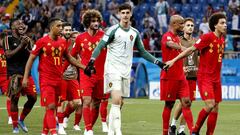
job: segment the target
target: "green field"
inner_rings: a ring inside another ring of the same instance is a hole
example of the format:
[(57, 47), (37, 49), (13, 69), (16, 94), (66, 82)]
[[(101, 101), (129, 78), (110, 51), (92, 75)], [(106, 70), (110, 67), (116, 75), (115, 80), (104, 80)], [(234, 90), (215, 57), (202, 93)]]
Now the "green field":
[[(161, 121), (162, 123), (161, 115), (163, 106), (163, 102), (157, 100), (139, 99), (126, 99), (124, 106), (122, 110), (122, 125), (123, 135), (161, 135), (162, 126)], [(215, 131), (215, 135), (239, 135), (240, 129), (240, 101), (225, 101), (220, 104), (220, 112), (217, 127)], [(28, 127), (29, 131), (28, 135), (40, 135), (42, 127), (42, 118), (44, 113), (44, 109), (39, 106), (39, 99), (33, 110), (27, 118), (26, 117), (25, 123)], [(5, 102), (6, 98), (4, 96), (0, 96), (0, 135), (8, 135), (12, 134), (12, 127), (9, 125), (7, 125), (7, 112), (5, 108)], [(199, 101), (195, 101), (192, 107), (194, 118), (196, 121), (197, 114), (203, 105), (203, 103)], [(81, 132), (74, 131), (72, 128), (73, 122), (73, 117), (71, 117), (69, 121), (69, 126), (66, 130), (69, 135), (81, 135), (83, 134), (82, 130)], [(94, 135), (107, 135), (101, 132), (101, 125), (99, 119), (94, 128)], [(20, 101), (19, 106), (23, 106), (23, 103), (26, 97), (22, 97)], [(205, 125), (200, 133), (205, 135), (206, 128)], [(83, 129), (83, 123), (81, 120), (81, 129)], [(21, 131), (20, 129), (20, 134), (25, 134)]]

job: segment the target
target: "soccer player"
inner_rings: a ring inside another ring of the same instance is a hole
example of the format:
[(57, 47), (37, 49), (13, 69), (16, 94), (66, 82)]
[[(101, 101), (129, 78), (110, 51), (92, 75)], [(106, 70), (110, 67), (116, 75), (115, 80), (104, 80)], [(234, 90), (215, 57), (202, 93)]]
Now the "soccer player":
[[(160, 81), (161, 85), (160, 86), (161, 93), (160, 91), (160, 99), (166, 102), (162, 113), (163, 127), (163, 135), (168, 135), (169, 123), (170, 115), (173, 107), (175, 103), (176, 99), (180, 99), (180, 101), (182, 105), (182, 112), (184, 117), (186, 121), (190, 132), (192, 131), (193, 124), (193, 120), (192, 113), (190, 109), (191, 103), (189, 96), (189, 91), (187, 81), (184, 74), (183, 69), (183, 61), (179, 60), (174, 66), (167, 71), (165, 71), (161, 72)], [(181, 45), (180, 38), (178, 35), (178, 33), (182, 32), (184, 27), (184, 19), (182, 16), (178, 15), (174, 15), (170, 17), (169, 31), (164, 34), (161, 41), (162, 49), (162, 58), (163, 62), (170, 60), (178, 55), (182, 50), (187, 49)]]
[(49, 22), (49, 26), (50, 30), (49, 34), (37, 40), (36, 44), (33, 48), (26, 65), (23, 79), (22, 83), (24, 88), (29, 84), (27, 79), (34, 60), (39, 55), (39, 78), (41, 98), (41, 105), (46, 107), (45, 114), (43, 121), (43, 128), (42, 135), (47, 135), (49, 131), (53, 135), (57, 135), (56, 128), (56, 122), (55, 115), (56, 107), (60, 101), (60, 90), (62, 79), (62, 58), (64, 57), (73, 65), (84, 70), (85, 66), (80, 63), (75, 58), (71, 56), (67, 49), (66, 41), (62, 38), (60, 36), (62, 29), (62, 23), (61, 19), (56, 18), (52, 18)]
[[(64, 131), (63, 120), (65, 116), (64, 111), (65, 107), (65, 100), (71, 101), (70, 103), (73, 107), (75, 109), (80, 107), (81, 105), (81, 98), (79, 86), (79, 83), (77, 79), (78, 75), (77, 68), (71, 65), (69, 65), (66, 70), (64, 68), (63, 79), (61, 85), (61, 95), (62, 101), (60, 106), (58, 107), (57, 112), (58, 122), (59, 126), (58, 130), (58, 134), (64, 135), (66, 133), (65, 129)], [(74, 43), (70, 38), (71, 37), (72, 27), (70, 23), (65, 22), (64, 24), (63, 22), (63, 28), (62, 35), (65, 40), (67, 46), (66, 46), (68, 51), (71, 51), (73, 47)]]
[[(82, 103), (80, 102), (77, 102), (78, 104), (72, 100), (72, 96), (71, 95), (67, 96), (68, 102), (68, 103), (64, 112), (63, 127), (66, 128), (67, 128), (68, 119), (71, 113), (75, 111), (75, 120), (74, 124), (73, 129), (79, 131), (81, 130), (79, 126), (80, 121), (82, 116)], [(75, 68), (71, 66), (64, 72), (64, 78), (65, 80), (69, 80), (69, 82), (75, 82), (75, 84), (78, 77), (78, 73), (77, 68), (75, 71)], [(68, 51), (71, 51), (73, 46), (75, 46), (75, 40), (79, 33), (78, 31), (72, 31), (70, 35), (70, 39), (72, 44), (70, 45), (72, 46), (68, 48), (71, 50)], [(75, 89), (80, 95), (81, 97), (80, 89)], [(69, 87), (71, 87), (71, 83), (68, 83)], [(70, 27), (69, 25), (68, 27)], [(78, 84), (79, 85), (79, 81)], [(81, 86), (77, 86), (79, 87)], [(78, 99), (76, 100), (78, 101)], [(66, 88), (66, 85), (65, 86)]]
[(119, 24), (114, 25), (110, 27), (101, 40), (95, 49), (89, 62), (85, 70), (85, 74), (91, 76), (91, 72), (94, 68), (94, 64), (103, 48), (107, 47), (107, 53), (105, 65), (104, 70), (104, 92), (107, 93), (111, 92), (112, 104), (109, 115), (109, 126), (108, 135), (112, 135), (116, 132), (116, 135), (122, 135), (121, 128), (121, 118), (120, 105), (123, 97), (129, 97), (130, 93), (130, 73), (132, 64), (133, 50), (134, 45), (138, 50), (142, 57), (155, 64), (163, 68), (164, 64), (147, 52), (144, 48), (138, 30), (130, 26), (130, 19), (132, 15), (132, 7), (128, 4), (123, 4), (119, 6), (118, 11), (121, 18)]
[[(31, 76), (27, 76), (27, 80), (29, 81), (29, 85), (21, 90), (21, 85), (20, 83), (21, 79), (24, 74), (24, 70), (28, 57), (30, 53), (31, 45), (31, 40), (28, 36), (24, 36), (27, 28), (25, 24), (19, 19), (15, 19), (10, 22), (11, 34), (6, 36), (4, 39), (3, 43), (3, 47), (4, 49), (7, 62), (7, 73), (9, 80), (9, 86), (8, 95), (11, 99), (11, 115), (13, 123), (13, 133), (19, 133), (19, 130), (18, 125), (21, 127), (24, 132), (28, 132), (28, 130), (24, 123), (24, 120), (31, 110), (37, 99), (36, 91), (35, 86), (33, 80)], [(28, 100), (25, 104), (19, 119), (18, 118), (18, 104), (19, 98), (21, 93), (23, 94), (21, 95), (26, 95)]]
[(197, 76), (198, 80), (198, 85), (201, 97), (205, 101), (205, 105), (199, 113), (198, 118), (194, 127), (193, 131), (193, 135), (199, 135), (200, 130), (205, 120), (208, 118), (207, 123), (207, 135), (213, 135), (216, 126), (217, 118), (218, 114), (219, 104), (222, 100), (221, 91), (221, 80), (220, 78), (221, 74), (222, 58), (225, 46), (224, 41), (224, 34), (226, 34), (227, 27), (226, 16), (221, 13), (214, 13), (209, 20), (209, 25), (212, 32), (202, 35), (200, 39), (191, 47), (190, 47), (171, 60), (167, 62), (168, 67), (174, 66), (173, 64), (180, 59), (185, 57), (189, 55), (196, 50), (200, 50), (200, 59), (198, 72)]
[[(85, 130), (86, 128), (84, 135), (93, 135), (93, 131), (92, 129), (94, 124), (98, 117), (99, 113), (99, 107), (101, 100), (103, 96), (103, 71), (106, 55), (106, 48), (105, 51), (101, 53), (100, 57), (96, 60), (95, 66), (97, 70), (95, 74), (89, 77), (90, 76), (85, 75), (83, 71), (80, 71), (80, 88), (82, 92), (83, 108), (83, 116), (85, 124)], [(102, 21), (102, 17), (99, 11), (95, 10), (88, 10), (83, 16), (83, 23), (86, 28), (86, 31), (79, 35), (76, 39), (76, 44), (72, 51), (72, 55), (75, 56), (76, 54), (80, 54), (81, 60), (83, 64), (88, 64), (89, 61), (91, 57), (93, 51), (96, 47), (100, 40), (104, 34), (104, 32), (99, 29), (101, 21)]]
[[(198, 66), (198, 53), (196, 52), (189, 55), (185, 60), (184, 58), (183, 69), (188, 83), (190, 96), (190, 100), (193, 101), (195, 100), (196, 86), (196, 80), (197, 78), (196, 73)], [(194, 29), (194, 19), (192, 18), (185, 18), (184, 21), (184, 27), (183, 29), (184, 33), (182, 38), (181, 36), (181, 45), (187, 48), (193, 46), (196, 41), (196, 39), (192, 37), (192, 36)], [(181, 114), (182, 110), (182, 104), (180, 103), (179, 102), (175, 109), (174, 115), (172, 119), (171, 128), (170, 134), (176, 134), (176, 125), (177, 121), (179, 118), (180, 116), (180, 124), (179, 129), (177, 135), (185, 135), (184, 131), (185, 125), (186, 124), (185, 120)]]
[(107, 119), (107, 114), (108, 104), (108, 100), (110, 96), (110, 94), (103, 94), (106, 96), (102, 97), (102, 99), (100, 104), (100, 108), (99, 108), (102, 124), (102, 131), (104, 132), (108, 132)]
[[(0, 87), (2, 94), (7, 95), (8, 86), (7, 71), (7, 67), (6, 58), (2, 44), (3, 43), (3, 39), (5, 35), (2, 33), (0, 36)], [(10, 112), (11, 105), (11, 101), (9, 97), (7, 97), (6, 105), (8, 114), (8, 124), (12, 124), (11, 111)]]

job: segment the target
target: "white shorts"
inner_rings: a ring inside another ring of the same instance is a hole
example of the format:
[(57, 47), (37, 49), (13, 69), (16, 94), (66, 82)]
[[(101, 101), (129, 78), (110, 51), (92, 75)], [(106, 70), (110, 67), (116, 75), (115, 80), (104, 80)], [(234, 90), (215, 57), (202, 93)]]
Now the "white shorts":
[(122, 93), (122, 97), (129, 97), (130, 95), (130, 78), (124, 78), (118, 75), (114, 74), (105, 74), (104, 77), (104, 93), (107, 94), (105, 93), (110, 93), (112, 90), (117, 91), (121, 91)]
[(159, 25), (160, 27), (164, 27), (167, 28), (167, 18), (166, 14), (160, 14), (162, 15), (158, 15), (158, 19)]

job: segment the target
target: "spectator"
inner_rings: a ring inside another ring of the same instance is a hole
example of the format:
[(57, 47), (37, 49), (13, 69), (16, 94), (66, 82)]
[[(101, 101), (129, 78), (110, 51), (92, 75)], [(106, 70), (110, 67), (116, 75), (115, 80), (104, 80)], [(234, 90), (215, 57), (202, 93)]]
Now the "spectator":
[(232, 30), (237, 30), (238, 31), (240, 27), (239, 28), (240, 23), (239, 16), (240, 18), (239, 11), (235, 9), (236, 10), (233, 10), (232, 22), (232, 26), (231, 30), (234, 31)]
[(75, 7), (71, 4), (70, 3), (67, 7), (66, 12), (66, 16), (65, 14), (66, 18), (67, 22), (68, 22), (72, 24), (73, 22), (74, 8)]
[(150, 46), (150, 38), (149, 37), (145, 32), (143, 38), (143, 43), (145, 50), (149, 51), (150, 49), (151, 51)]
[(24, 24), (28, 25), (29, 26), (30, 26), (32, 21), (33, 21), (33, 17), (31, 13), (30, 14), (29, 9), (25, 9), (25, 13), (21, 16), (21, 20), (23, 20)]
[(207, 21), (209, 17), (215, 12), (212, 6), (212, 4), (208, 4), (207, 9), (205, 13), (205, 15), (207, 19)]
[(119, 23), (120, 19), (119, 14), (118, 16), (118, 11), (116, 10), (112, 10), (111, 14), (109, 18), (110, 25), (114, 25)]
[(232, 12), (238, 8), (239, 6), (239, 0), (229, 0), (228, 7), (231, 12)]
[(118, 6), (118, 2), (117, 4), (116, 0), (112, 0), (108, 5), (108, 9), (111, 14), (112, 14), (116, 13)]
[(0, 28), (0, 32), (8, 32), (9, 28), (9, 21), (10, 17), (9, 14), (5, 14), (5, 15), (1, 17)]
[(222, 4), (219, 8), (219, 12), (220, 12), (226, 16), (226, 12), (223, 5)]
[(209, 32), (210, 32), (209, 23), (208, 25), (207, 18), (205, 17), (203, 17), (202, 21), (199, 26), (199, 36), (203, 34), (205, 34)]
[(156, 28), (156, 22), (154, 18), (150, 16), (149, 12), (147, 12), (146, 11), (145, 16), (142, 22), (143, 26), (144, 24), (145, 23), (143, 22), (148, 21), (150, 27)]
[(125, 0), (125, 3), (129, 4), (129, 6), (130, 4), (133, 10), (134, 8), (135, 7), (133, 2), (130, 0)]
[(163, 0), (160, 0), (156, 3), (155, 8), (155, 13), (157, 16), (160, 29), (160, 33), (162, 34), (162, 33), (166, 32), (167, 28), (167, 16), (169, 8), (169, 6), (168, 2)]
[(52, 13), (52, 17), (60, 18), (65, 19), (66, 18), (65, 15), (65, 11), (66, 13), (64, 6), (63, 6), (61, 1), (57, 1), (57, 3), (55, 7), (53, 8)]
[(82, 9), (84, 6), (88, 9), (91, 9), (92, 8), (92, 4), (88, 1), (90, 0), (83, 0), (83, 4), (82, 2), (81, 7)]

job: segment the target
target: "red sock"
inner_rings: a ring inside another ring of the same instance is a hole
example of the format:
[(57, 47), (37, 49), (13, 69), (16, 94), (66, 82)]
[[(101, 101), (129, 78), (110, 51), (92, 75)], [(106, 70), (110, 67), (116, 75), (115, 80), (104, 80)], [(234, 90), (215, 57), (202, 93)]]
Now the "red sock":
[(102, 103), (101, 101), (100, 109), (100, 113), (102, 122), (106, 122), (107, 115), (107, 111), (108, 101), (103, 101)]
[(48, 134), (49, 130), (47, 126), (47, 123), (46, 112), (43, 119), (43, 129), (42, 133), (47, 135)]
[(58, 122), (59, 123), (63, 123), (63, 121), (65, 114), (64, 112), (57, 112)]
[(51, 134), (55, 134), (53, 133), (56, 132), (56, 121), (55, 112), (54, 114), (55, 110), (51, 109), (47, 109), (46, 112), (45, 116), (46, 115), (47, 122), (47, 126)]
[(203, 124), (209, 113), (205, 111), (207, 110), (203, 109), (199, 112), (198, 118), (196, 122), (195, 126), (193, 130), (193, 132), (197, 132), (197, 134), (200, 130)]
[(185, 119), (190, 132), (190, 135), (193, 128), (193, 118), (192, 113), (189, 107), (183, 107), (182, 110), (183, 115)]
[(7, 99), (6, 104), (8, 115), (10, 118), (11, 114), (11, 109), (10, 111), (11, 107), (11, 100), (9, 99)]
[(28, 115), (31, 110), (32, 109), (26, 108), (24, 107), (20, 116), (20, 120), (23, 121), (24, 121), (25, 117)]
[(92, 114), (92, 125), (94, 125), (98, 117), (99, 113), (99, 108), (92, 108), (91, 112)]
[(164, 109), (162, 113), (163, 127), (163, 135), (168, 135), (169, 121), (171, 113), (171, 109), (167, 107), (164, 107)]
[(18, 112), (11, 112), (11, 115), (13, 124), (13, 128), (18, 127)]
[(65, 117), (69, 118), (70, 114), (76, 110), (69, 104), (68, 103), (66, 109), (64, 113), (65, 113)]
[(206, 135), (213, 135), (216, 125), (217, 121), (218, 113), (216, 112), (211, 112), (208, 117), (207, 124), (207, 131)]
[(82, 113), (75, 113), (75, 121), (74, 125), (79, 125), (80, 121), (81, 121)]
[(85, 127), (87, 131), (90, 130), (92, 130), (92, 125), (91, 116), (91, 112), (90, 107), (84, 107), (83, 110), (83, 116), (85, 124)]

